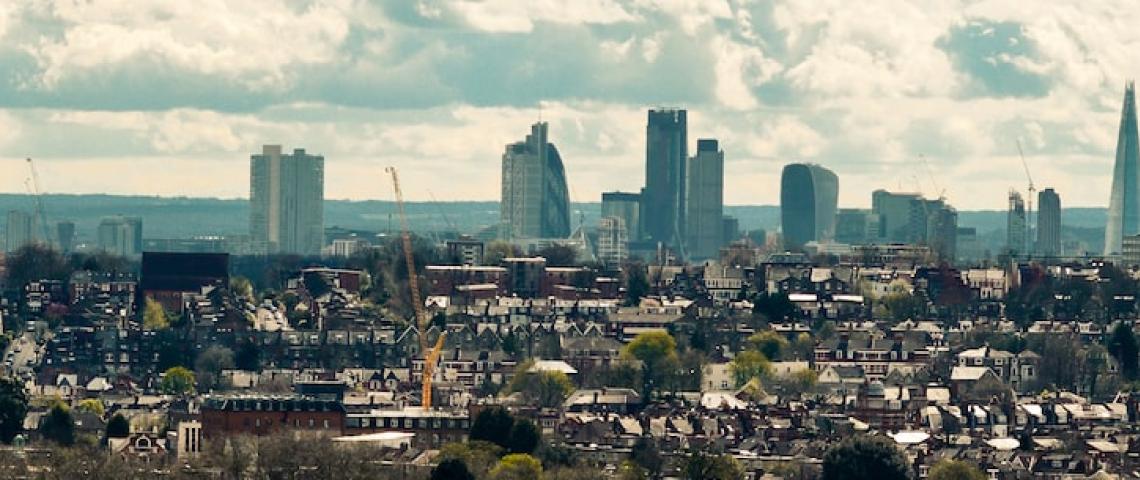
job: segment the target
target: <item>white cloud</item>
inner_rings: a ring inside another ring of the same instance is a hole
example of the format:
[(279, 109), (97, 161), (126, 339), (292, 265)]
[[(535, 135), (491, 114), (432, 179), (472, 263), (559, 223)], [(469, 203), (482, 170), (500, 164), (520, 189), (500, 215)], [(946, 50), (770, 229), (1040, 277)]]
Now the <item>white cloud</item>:
[(503, 0), (486, 0), (482, 1), (454, 0), (449, 6), (464, 17), (471, 26), (480, 30), (492, 32), (508, 32), (519, 33), (532, 31), (536, 22), (572, 24), (608, 24), (632, 21), (636, 18), (617, 2), (610, 0), (533, 0), (522, 2)]

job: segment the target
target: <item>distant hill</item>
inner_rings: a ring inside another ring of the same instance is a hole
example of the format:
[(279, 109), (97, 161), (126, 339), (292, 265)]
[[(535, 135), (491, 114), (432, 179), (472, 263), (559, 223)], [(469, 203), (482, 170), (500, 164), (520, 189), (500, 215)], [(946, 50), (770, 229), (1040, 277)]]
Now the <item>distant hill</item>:
[[(248, 233), (249, 204), (247, 199), (239, 199), (98, 195), (53, 195), (43, 197), (49, 223), (65, 219), (75, 221), (78, 242), (94, 242), (96, 228), (101, 218), (114, 215), (129, 215), (143, 217), (145, 238), (185, 238), (200, 235), (231, 235)], [(411, 202), (407, 204), (408, 219), (412, 230), (475, 232), (498, 222), (498, 202), (466, 202)], [(331, 200), (325, 204), (325, 226), (376, 231), (386, 231), (399, 229), (394, 202), (388, 201), (355, 201)], [(1103, 229), (1106, 219), (1106, 208), (1070, 208), (1063, 212), (1065, 237), (1079, 239), (1093, 246), (1103, 244)], [(1003, 241), (1006, 221), (1005, 211), (959, 211), (959, 226), (976, 227), (983, 242), (997, 249)], [(764, 229), (768, 231), (778, 231), (780, 220), (779, 206), (756, 205), (752, 206), (725, 206), (725, 213), (738, 219), (742, 230)], [(572, 224), (596, 225), (600, 214), (600, 203), (574, 203)], [(11, 210), (34, 210), (33, 198), (22, 194), (0, 194), (0, 212)], [(0, 221), (0, 229), (6, 229), (6, 222)]]

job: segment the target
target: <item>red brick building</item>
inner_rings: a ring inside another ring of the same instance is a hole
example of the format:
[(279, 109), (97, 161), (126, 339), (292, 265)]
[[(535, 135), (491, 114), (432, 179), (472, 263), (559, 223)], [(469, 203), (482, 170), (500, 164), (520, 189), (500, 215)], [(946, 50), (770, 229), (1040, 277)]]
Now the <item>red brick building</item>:
[(333, 400), (324, 400), (307, 397), (285, 396), (237, 396), (229, 397), (210, 398), (202, 406), (202, 432), (205, 437), (242, 434), (265, 435), (280, 430), (296, 430), (325, 431), (338, 436), (344, 432), (345, 410), (340, 402)]

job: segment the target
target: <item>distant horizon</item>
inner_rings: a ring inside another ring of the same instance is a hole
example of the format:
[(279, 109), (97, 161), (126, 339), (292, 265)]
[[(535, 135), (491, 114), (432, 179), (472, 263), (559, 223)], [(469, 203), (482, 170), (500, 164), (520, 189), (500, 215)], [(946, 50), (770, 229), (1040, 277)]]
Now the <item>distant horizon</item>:
[[(225, 197), (174, 195), (124, 194), (113, 193), (43, 193), (47, 197), (57, 196), (64, 197), (99, 196), (121, 198), (177, 199), (198, 200), (239, 201), (249, 202), (249, 197)], [(500, 203), (499, 199), (454, 199), (452, 200), (404, 200), (409, 204), (448, 204), (471, 203)], [(363, 203), (371, 202), (394, 203), (394, 199), (351, 199), (325, 198), (324, 202)], [(1107, 210), (1108, 206), (1065, 205), (1062, 197), (1062, 210), (1079, 210), (1083, 209), (1100, 210)], [(741, 204), (725, 203), (724, 207), (764, 207), (779, 208), (779, 204)], [(1006, 213), (1005, 209), (959, 209), (958, 212), (983, 212)], [(0, 192), (0, 196), (25, 197), (31, 197), (30, 193), (20, 193)], [(571, 200), (570, 204), (595, 205), (602, 201), (577, 201)], [(861, 209), (870, 210), (870, 206), (862, 206), (852, 207), (839, 204), (838, 209)]]

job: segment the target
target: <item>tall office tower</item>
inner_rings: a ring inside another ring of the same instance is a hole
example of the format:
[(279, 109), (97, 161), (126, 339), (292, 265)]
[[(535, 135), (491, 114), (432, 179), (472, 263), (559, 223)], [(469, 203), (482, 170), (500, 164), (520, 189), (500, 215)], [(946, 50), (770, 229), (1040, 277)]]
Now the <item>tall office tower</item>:
[(305, 149), (295, 149), (292, 154), (283, 154), (281, 145), (265, 145), (261, 154), (251, 155), (250, 185), (251, 219), (251, 238), (256, 250), (271, 254), (277, 253), (307, 255), (319, 255), (324, 244), (324, 156), (306, 154)]
[(142, 220), (138, 217), (115, 216), (103, 218), (98, 227), (97, 238), (100, 249), (112, 254), (129, 257), (141, 255), (143, 247), (142, 236)]
[(1108, 215), (1105, 233), (1105, 255), (1121, 254), (1123, 237), (1140, 234), (1140, 194), (1137, 190), (1140, 182), (1140, 140), (1138, 136), (1134, 82), (1129, 81), (1126, 85), (1119, 130)]
[(718, 141), (714, 139), (699, 139), (697, 143), (697, 154), (689, 159), (687, 167), (685, 214), (686, 249), (690, 258), (699, 259), (716, 258), (723, 243), (723, 218), (724, 152), (719, 149)]
[(726, 245), (732, 242), (739, 240), (741, 236), (739, 221), (736, 217), (725, 215), (722, 221), (722, 244)]
[(544, 122), (532, 124), (531, 131), (524, 141), (507, 145), (502, 160), (500, 220), (501, 226), (500, 237), (506, 239), (537, 238), (567, 238), (570, 234), (570, 207), (568, 190), (563, 163), (556, 147), (547, 140), (548, 125)]
[(958, 227), (956, 234), (956, 261), (959, 263), (968, 263), (977, 261), (982, 259), (982, 254), (978, 244), (976, 228), (972, 227)]
[(62, 253), (71, 253), (74, 247), (75, 231), (75, 226), (74, 222), (65, 220), (66, 221), (61, 221), (56, 224), (56, 238), (58, 242), (57, 246)]
[(639, 193), (616, 192), (602, 192), (601, 217), (616, 217), (622, 219), (627, 232), (628, 240), (634, 243), (640, 239), (640, 209), (641, 197)]
[(687, 145), (687, 110), (663, 109), (648, 111), (646, 155), (646, 183), (642, 195), (642, 236), (647, 240), (678, 248), (684, 253), (685, 204)]
[(915, 193), (894, 193), (879, 189), (872, 192), (872, 213), (878, 216), (879, 223), (878, 230), (878, 240), (889, 243), (914, 243), (919, 241), (916, 234), (917, 230), (913, 226), (914, 215), (921, 211), (920, 202), (924, 201), (920, 195)]
[(601, 218), (599, 222), (597, 246), (597, 258), (608, 268), (619, 268), (628, 259), (628, 237), (625, 222), (622, 218), (615, 216), (606, 216)]
[(10, 210), (7, 215), (6, 236), (6, 252), (13, 252), (24, 246), (35, 242), (37, 224), (34, 215), (24, 211), (14, 210)]
[(1026, 214), (1025, 205), (1021, 195), (1014, 190), (1010, 190), (1008, 198), (1007, 225), (1007, 239), (1005, 249), (1006, 253), (1014, 257), (1028, 253), (1026, 249), (1027, 233)]
[(1046, 188), (1038, 193), (1037, 243), (1036, 248), (1037, 254), (1047, 257), (1055, 257), (1061, 254), (1061, 207), (1059, 195), (1051, 188)]
[(880, 237), (879, 231), (880, 227), (879, 215), (875, 214), (868, 210), (862, 209), (839, 209), (837, 215), (835, 237), (836, 242), (846, 244), (857, 245), (876, 242)]
[(956, 260), (957, 238), (958, 228), (957, 224), (958, 218), (957, 210), (940, 200), (926, 201), (926, 225), (925, 242), (931, 249), (940, 261), (951, 263)]
[(783, 168), (781, 182), (781, 215), (785, 249), (800, 250), (806, 242), (832, 240), (834, 236), (837, 210), (838, 180), (836, 175), (830, 170), (815, 164), (789, 164)]

